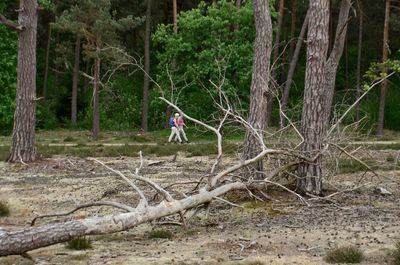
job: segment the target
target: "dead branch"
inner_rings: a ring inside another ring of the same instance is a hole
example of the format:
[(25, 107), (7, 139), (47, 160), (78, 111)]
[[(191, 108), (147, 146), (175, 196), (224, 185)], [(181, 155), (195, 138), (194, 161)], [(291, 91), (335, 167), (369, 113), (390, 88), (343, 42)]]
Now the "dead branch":
[(148, 206), (148, 202), (143, 192), (129, 179), (121, 172), (112, 168), (108, 166), (102, 162), (94, 158), (92, 158), (92, 160), (100, 164), (109, 170), (117, 174), (118, 175), (124, 180), (138, 193), (141, 198), (138, 207), (146, 207)]
[(371, 167), (361, 160), (350, 153), (340, 146), (334, 143), (331, 143), (329, 144), (335, 147), (348, 156), (356, 161), (362, 165), (371, 172), (377, 177), (379, 178), (380, 177)]
[(62, 213), (54, 214), (41, 215), (34, 218), (31, 222), (31, 226), (34, 226), (36, 221), (40, 219), (51, 217), (57, 217), (66, 216), (71, 214), (81, 209), (97, 206), (109, 206), (120, 209), (124, 210), (127, 212), (131, 212), (135, 210), (136, 209), (127, 205), (116, 202), (106, 201), (100, 201), (98, 202), (92, 202), (80, 205), (73, 209), (67, 212)]

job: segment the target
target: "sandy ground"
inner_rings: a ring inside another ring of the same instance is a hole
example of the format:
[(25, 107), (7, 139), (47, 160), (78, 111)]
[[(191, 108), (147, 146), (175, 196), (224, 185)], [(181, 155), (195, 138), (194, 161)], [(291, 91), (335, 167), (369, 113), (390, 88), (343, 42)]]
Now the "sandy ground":
[[(305, 206), (293, 195), (271, 188), (268, 193), (274, 200), (258, 203), (252, 201), (240, 194), (231, 194), (227, 198), (245, 208), (239, 208), (230, 206), (221, 202), (213, 202), (207, 216), (204, 211), (190, 221), (189, 228), (154, 223), (145, 224), (126, 232), (91, 237), (93, 244), (93, 249), (82, 251), (74, 251), (66, 249), (64, 243), (29, 252), (38, 264), (188, 264), (325, 264), (323, 258), (327, 251), (337, 246), (355, 245), (364, 251), (366, 259), (362, 264), (387, 264), (387, 252), (400, 238), (400, 171), (379, 171), (380, 177), (371, 178), (369, 173), (359, 181), (365, 184), (362, 188), (332, 197), (332, 201), (312, 201), (312, 206)], [(126, 184), (119, 178), (91, 160), (71, 157), (56, 157), (28, 165), (12, 165), (0, 162), (0, 201), (6, 202), (11, 207), (11, 216), (0, 219), (0, 227), (19, 226), (27, 226), (35, 215), (65, 211), (73, 208), (76, 204), (103, 199), (132, 204), (137, 203), (137, 198)], [(196, 181), (206, 174), (207, 170), (213, 162), (212, 157), (187, 157), (180, 153), (174, 163), (171, 157), (158, 158), (154, 157), (146, 158), (143, 170), (144, 175), (165, 186), (175, 182)], [(351, 188), (360, 180), (360, 174), (342, 175), (330, 179), (330, 193), (334, 192), (333, 186), (340, 190)], [(121, 158), (99, 158), (110, 166), (123, 171), (135, 169), (139, 162), (138, 158), (119, 157)], [(58, 219), (63, 220), (110, 213), (117, 211), (106, 207), (98, 207), (77, 212), (71, 216)], [(174, 234), (171, 240), (149, 238), (149, 231), (160, 228), (169, 230)], [(0, 258), (0, 264), (33, 264), (28, 261), (16, 256)], [(173, 195), (182, 196), (180, 192), (189, 190), (195, 186), (191, 184), (184, 187), (173, 186)], [(383, 187), (394, 194), (385, 196), (374, 191), (377, 186)], [(38, 225), (55, 221), (54, 219), (40, 220)], [(141, 186), (150, 197), (151, 189)], [(225, 165), (233, 163), (233, 158), (225, 160)], [(172, 217), (162, 221), (177, 220)], [(147, 165), (159, 161), (153, 165)]]

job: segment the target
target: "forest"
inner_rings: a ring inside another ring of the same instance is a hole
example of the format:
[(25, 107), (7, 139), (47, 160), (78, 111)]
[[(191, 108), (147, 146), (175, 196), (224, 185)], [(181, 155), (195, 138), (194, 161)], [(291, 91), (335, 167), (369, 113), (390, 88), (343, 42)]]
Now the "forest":
[(0, 0), (0, 173), (0, 264), (326, 264), (331, 263), (400, 264), (400, 188), (400, 0), (165, 0), (17, 0)]

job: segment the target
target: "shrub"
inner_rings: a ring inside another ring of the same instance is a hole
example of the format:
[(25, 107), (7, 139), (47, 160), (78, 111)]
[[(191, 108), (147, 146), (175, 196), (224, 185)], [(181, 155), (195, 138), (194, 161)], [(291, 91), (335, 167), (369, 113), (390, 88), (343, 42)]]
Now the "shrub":
[(76, 238), (71, 240), (66, 243), (66, 247), (69, 249), (76, 250), (80, 250), (91, 249), (92, 247), (91, 241), (88, 239), (84, 237), (80, 237), (82, 238)]
[(345, 247), (340, 247), (332, 250), (328, 252), (325, 258), (325, 261), (329, 263), (359, 263), (363, 261), (364, 257), (363, 252), (357, 248), (353, 246), (347, 246)]
[(390, 264), (396, 265), (400, 265), (400, 241), (398, 242), (397, 242), (395, 246), (395, 250), (391, 251), (389, 254), (390, 258), (392, 263)]
[(9, 216), (10, 212), (10, 211), (8, 207), (5, 203), (1, 202), (0, 203), (0, 217), (4, 217)]

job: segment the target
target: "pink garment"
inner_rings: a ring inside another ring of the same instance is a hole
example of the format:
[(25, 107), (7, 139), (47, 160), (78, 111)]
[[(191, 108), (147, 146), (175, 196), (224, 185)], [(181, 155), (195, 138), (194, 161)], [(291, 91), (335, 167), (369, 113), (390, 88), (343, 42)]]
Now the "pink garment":
[(184, 121), (182, 117), (179, 117), (178, 120), (178, 126), (184, 126), (185, 122), (184, 124)]

